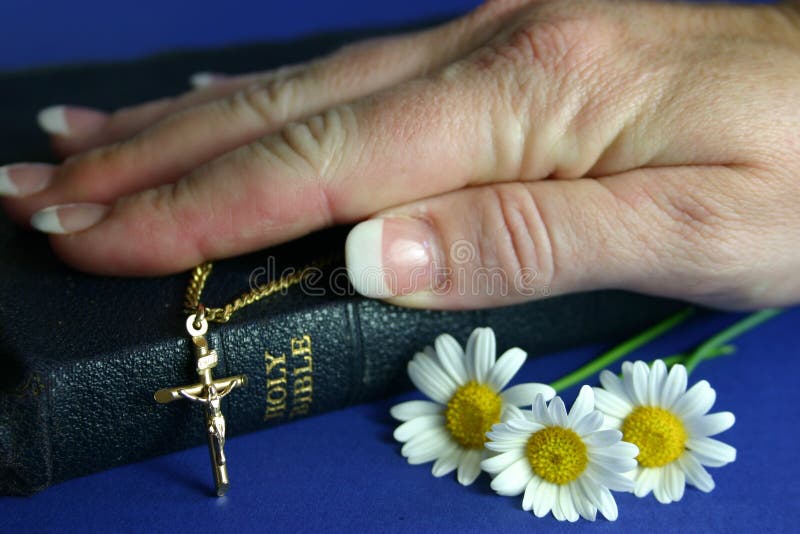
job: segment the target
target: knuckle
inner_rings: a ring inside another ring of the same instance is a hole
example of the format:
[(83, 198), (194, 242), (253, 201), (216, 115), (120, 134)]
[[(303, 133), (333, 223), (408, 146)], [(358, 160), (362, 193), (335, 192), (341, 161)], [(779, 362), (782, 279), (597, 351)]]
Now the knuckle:
[(593, 69), (599, 58), (618, 49), (619, 41), (625, 34), (625, 27), (611, 10), (599, 9), (592, 3), (563, 2), (546, 5), (535, 10), (532, 19), (524, 21), (503, 34), (500, 38), (487, 47), (479, 62), (483, 67), (508, 63), (523, 67), (538, 66), (549, 74), (567, 75), (584, 72)]
[(304, 121), (289, 123), (282, 127), (276, 135), (267, 137), (261, 141), (261, 146), (284, 163), (287, 167), (304, 176), (325, 180), (334, 176), (344, 157), (347, 141), (354, 124), (353, 112), (349, 106), (343, 105), (328, 110)]
[(114, 199), (118, 192), (113, 181), (108, 178), (112, 176), (116, 176), (127, 171), (130, 160), (124, 156), (129, 152), (125, 148), (130, 142), (123, 144), (116, 144), (94, 149), (88, 152), (69, 157), (60, 167), (58, 184), (61, 189), (68, 191), (71, 198), (79, 198), (97, 202), (103, 202)]
[[(658, 190), (650, 193), (652, 203), (658, 214), (655, 219), (663, 221), (662, 233), (657, 229), (645, 239), (645, 246), (658, 262), (681, 277), (679, 290), (688, 300), (725, 307), (738, 306), (755, 298), (754, 255), (759, 255), (759, 246), (741, 210), (741, 190), (728, 180), (721, 180), (720, 186), (710, 190), (708, 182), (702, 186), (685, 182), (673, 187), (661, 185)], [(729, 191), (721, 190), (723, 183)], [(644, 210), (645, 217), (650, 210)]]
[(504, 184), (488, 188), (480, 218), (484, 224), (480, 224), (481, 264), (486, 267), (498, 266), (506, 275), (508, 279), (515, 281), (514, 287), (518, 292), (550, 290), (555, 280), (555, 265), (550, 235), (538, 201), (532, 191), (524, 184)]
[(277, 76), (271, 76), (235, 93), (221, 102), (233, 115), (257, 116), (264, 124), (271, 125), (279, 124), (288, 118), (300, 92), (301, 79), (295, 74)]

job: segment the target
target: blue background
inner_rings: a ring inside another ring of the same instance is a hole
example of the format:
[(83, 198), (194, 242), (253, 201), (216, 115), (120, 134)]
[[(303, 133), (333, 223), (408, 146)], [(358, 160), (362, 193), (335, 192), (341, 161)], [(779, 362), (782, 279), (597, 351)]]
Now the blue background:
[(135, 2), (91, 0), (1, 0), (0, 5), (0, 69), (20, 68), (65, 62), (80, 62), (90, 60), (126, 59), (167, 50), (208, 47), (262, 40), (285, 39), (317, 32), (379, 26), (391, 26), (427, 18), (445, 16), (465, 11), (479, 4), (480, 0), (391, 0), (387, 2), (376, 0), (297, 0), (289, 1), (261, 0), (139, 0)]
[[(739, 339), (736, 355), (703, 364), (691, 379), (708, 378), (719, 394), (714, 410), (733, 410), (738, 423), (720, 438), (739, 449), (738, 461), (724, 468), (711, 470), (718, 488), (708, 495), (689, 488), (682, 502), (663, 506), (650, 497), (641, 501), (630, 495), (617, 495), (621, 518), (615, 523), (566, 525), (549, 518), (537, 519), (520, 509), (521, 498), (495, 497), (485, 476), (468, 489), (458, 485), (452, 476), (434, 480), (428, 466), (407, 466), (391, 436), (395, 424), (388, 416), (389, 407), (407, 396), (360, 406), (244, 436), (230, 438), (227, 445), (233, 490), (223, 499), (209, 497), (210, 476), (205, 446), (63, 483), (30, 498), (0, 498), (0, 530), (188, 531), (220, 528), (224, 530), (295, 531), (330, 530), (432, 531), (525, 530), (544, 528), (558, 532), (581, 529), (668, 532), (792, 531), (800, 518), (800, 468), (797, 460), (800, 408), (796, 398), (800, 363), (800, 308), (796, 308)], [(396, 24), (465, 10), (478, 2), (464, 0), (397, 2), (386, 3), (362, 0), (331, 2), (179, 1), (99, 2), (40, 2), (4, 0), (0, 3), (0, 70), (78, 61), (122, 59), (178, 48), (201, 47), (297, 36), (319, 31)], [(731, 322), (735, 316), (721, 314), (696, 319), (636, 354), (648, 359), (691, 347)], [(605, 347), (593, 346), (536, 359), (526, 365), (519, 380), (551, 381), (592, 358)], [(563, 393), (570, 403), (578, 388)]]

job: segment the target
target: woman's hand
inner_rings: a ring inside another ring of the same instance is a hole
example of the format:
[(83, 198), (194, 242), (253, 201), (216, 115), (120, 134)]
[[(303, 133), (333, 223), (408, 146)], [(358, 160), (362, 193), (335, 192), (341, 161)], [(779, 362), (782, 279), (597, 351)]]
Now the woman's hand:
[(0, 177), (6, 211), (19, 222), (54, 234), (52, 247), (67, 262), (83, 270), (109, 274), (160, 274), (183, 270), (205, 260), (230, 256), (290, 240), (322, 227), (366, 220), (352, 231), (346, 247), (351, 278), (359, 291), (401, 304), (441, 308), (481, 307), (594, 288), (621, 288), (727, 307), (779, 305), (800, 301), (800, 11), (795, 7), (731, 7), (591, 1), (534, 2), (495, 0), (460, 19), (434, 30), (351, 45), (327, 58), (265, 74), (221, 79), (182, 96), (108, 114), (72, 108), (51, 110), (42, 117), (59, 152), (70, 156), (62, 166), (24, 165), (7, 167)]

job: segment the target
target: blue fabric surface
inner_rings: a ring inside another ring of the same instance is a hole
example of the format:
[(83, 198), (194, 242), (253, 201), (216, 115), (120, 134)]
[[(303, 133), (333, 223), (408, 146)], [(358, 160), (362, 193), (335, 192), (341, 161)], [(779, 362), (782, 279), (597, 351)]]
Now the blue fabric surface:
[[(795, 398), (800, 367), (800, 308), (795, 308), (736, 341), (737, 354), (703, 364), (690, 380), (708, 379), (717, 392), (715, 411), (730, 410), (737, 415), (737, 425), (719, 437), (739, 449), (736, 463), (710, 471), (718, 486), (710, 495), (689, 488), (682, 502), (661, 506), (651, 496), (643, 500), (617, 493), (621, 519), (615, 522), (560, 524), (551, 518), (538, 519), (520, 509), (521, 499), (494, 496), (484, 475), (471, 488), (460, 487), (452, 476), (436, 479), (430, 475), (430, 466), (408, 466), (391, 437), (395, 423), (388, 417), (388, 407), (410, 396), (364, 405), (245, 436), (233, 437), (227, 443), (232, 490), (226, 498), (208, 497), (211, 482), (206, 447), (202, 447), (63, 483), (29, 499), (0, 498), (0, 531), (83, 530), (127, 532), (154, 531), (205, 531), (215, 528), (231, 531), (458, 531), (547, 529), (556, 532), (580, 529), (667, 532), (793, 532), (800, 517), (800, 493), (797, 445), (800, 434), (800, 407)], [(79, 2), (6, 0), (0, 3), (0, 20), (5, 21), (0, 36), (0, 69), (25, 67), (66, 61), (125, 58), (175, 47), (215, 46), (227, 43), (295, 36), (314, 31), (404, 22), (418, 18), (463, 10), (478, 2), (465, 0), (389, 3), (349, 0), (341, 2), (259, 2), (236, 0), (230, 2), (145, 0), (127, 5), (96, 0)], [(696, 319), (635, 354), (647, 359), (689, 348), (733, 321), (736, 316), (721, 314)], [(551, 381), (595, 356), (604, 347), (586, 347), (529, 361), (518, 380)], [(563, 393), (568, 404), (575, 398), (577, 387)]]
[(245, 0), (140, 0), (136, 2), (112, 2), (105, 0), (1, 0), (0, 5), (0, 70), (46, 65), (56, 63), (124, 59), (174, 49), (222, 46), (228, 44), (291, 38), (317, 32), (381, 26), (391, 26), (465, 11), (479, 4), (480, 0), (412, 0), (384, 2), (371, 0), (297, 0), (289, 2)]
[[(226, 525), (227, 531), (387, 531), (392, 532), (505, 530), (593, 531), (708, 532), (789, 532), (800, 519), (797, 450), (800, 422), (800, 407), (794, 398), (800, 369), (800, 308), (796, 307), (736, 340), (737, 354), (703, 363), (689, 380), (708, 379), (718, 393), (714, 411), (733, 410), (738, 422), (719, 438), (739, 449), (736, 463), (710, 471), (718, 487), (708, 495), (689, 487), (681, 502), (661, 506), (652, 496), (640, 500), (629, 494), (616, 494), (621, 516), (617, 522), (560, 524), (551, 517), (539, 519), (520, 509), (521, 499), (494, 496), (485, 474), (472, 487), (462, 488), (451, 475), (437, 480), (430, 473), (430, 466), (407, 466), (391, 436), (395, 424), (388, 415), (388, 407), (410, 395), (340, 411), (229, 440), (227, 447), (232, 488), (228, 496), (220, 499), (209, 496), (211, 481), (205, 446), (63, 483), (31, 498), (0, 498), (0, 523), (2, 530), (187, 531), (205, 530), (211, 525)], [(637, 357), (649, 359), (689, 348), (733, 322), (738, 315), (717, 314), (694, 319), (636, 353)], [(523, 369), (518, 380), (551, 381), (595, 356), (604, 347), (587, 347), (531, 360)], [(571, 403), (578, 390), (564, 391), (564, 399)], [(498, 350), (508, 348), (498, 339)]]

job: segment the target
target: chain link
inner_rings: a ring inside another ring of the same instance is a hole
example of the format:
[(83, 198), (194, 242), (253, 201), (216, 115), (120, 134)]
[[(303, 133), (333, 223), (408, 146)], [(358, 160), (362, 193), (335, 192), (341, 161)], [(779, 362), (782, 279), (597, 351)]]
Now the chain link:
[[(222, 307), (205, 307), (205, 317), (208, 322), (223, 323), (228, 322), (234, 313), (243, 308), (273, 294), (287, 289), (299, 283), (313, 271), (334, 262), (338, 256), (332, 256), (312, 263), (290, 274), (257, 287), (241, 295), (232, 302)], [(195, 267), (192, 272), (190, 281), (187, 287), (184, 304), (186, 312), (190, 314), (195, 313), (201, 304), (200, 299), (214, 265), (210, 261)]]

